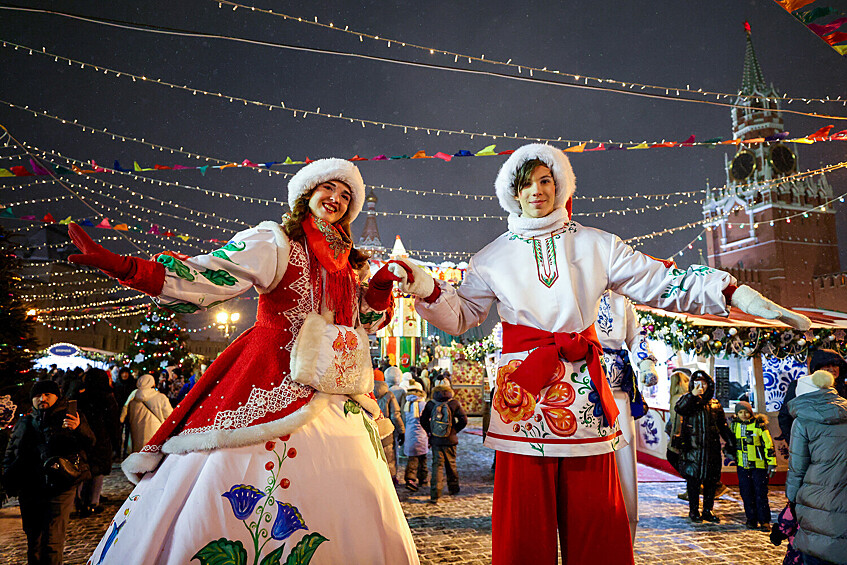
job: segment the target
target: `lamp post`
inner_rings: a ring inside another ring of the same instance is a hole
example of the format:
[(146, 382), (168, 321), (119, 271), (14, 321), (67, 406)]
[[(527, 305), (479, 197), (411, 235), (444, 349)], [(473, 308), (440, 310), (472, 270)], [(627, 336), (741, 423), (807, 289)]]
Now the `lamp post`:
[(240, 314), (237, 312), (230, 313), (225, 311), (221, 311), (216, 316), (218, 327), (224, 334), (225, 340), (228, 342), (232, 333), (233, 333), (236, 327), (236, 324), (240, 318)]

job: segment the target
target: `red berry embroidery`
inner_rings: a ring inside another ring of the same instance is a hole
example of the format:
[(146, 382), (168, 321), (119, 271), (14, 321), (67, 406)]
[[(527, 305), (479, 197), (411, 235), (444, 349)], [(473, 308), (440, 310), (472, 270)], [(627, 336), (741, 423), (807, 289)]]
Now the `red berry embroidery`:
[(290, 480), (287, 478), (283, 478), (280, 482), (280, 487), (284, 489), (285, 489), (289, 488), (290, 484)]
[(266, 442), (265, 447), (266, 450), (270, 451), (274, 450), (275, 446), (275, 442), (271, 441), (267, 441), (269, 442)]
[(265, 469), (269, 471), (273, 469), (274, 467), (274, 463), (269, 461), (269, 462), (266, 463), (265, 468)]
[(293, 447), (291, 448), (289, 448), (287, 452), (287, 456), (290, 458), (295, 458), (297, 454), (297, 452), (295, 448)]
[(287, 442), (290, 438), (290, 434), (286, 434), (286, 435), (280, 437), (279, 439), (284, 442)]

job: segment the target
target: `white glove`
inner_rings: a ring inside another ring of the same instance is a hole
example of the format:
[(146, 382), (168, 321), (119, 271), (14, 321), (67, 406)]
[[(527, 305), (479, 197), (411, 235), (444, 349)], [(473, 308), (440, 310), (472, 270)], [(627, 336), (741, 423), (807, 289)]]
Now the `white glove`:
[(742, 285), (736, 289), (732, 296), (731, 305), (751, 315), (767, 319), (777, 319), (793, 328), (803, 331), (808, 330), (811, 326), (811, 320), (804, 315), (793, 312), (774, 303), (747, 285)]
[(653, 360), (649, 358), (639, 361), (639, 372), (644, 386), (655, 386), (658, 382), (659, 375)]
[(424, 298), (428, 298), (433, 293), (435, 286), (434, 279), (423, 269), (407, 259), (397, 259), (396, 261), (405, 264), (411, 272), (411, 278), (407, 271), (401, 266), (395, 263), (389, 263), (388, 267), (389, 271), (400, 279), (397, 284), (400, 291), (405, 293), (410, 294)]

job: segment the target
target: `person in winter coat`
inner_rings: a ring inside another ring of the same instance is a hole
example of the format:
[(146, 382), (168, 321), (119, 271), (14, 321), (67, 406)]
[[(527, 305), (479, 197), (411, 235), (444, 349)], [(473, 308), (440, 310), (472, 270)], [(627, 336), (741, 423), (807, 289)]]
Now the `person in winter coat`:
[(460, 490), (458, 470), (456, 462), (458, 439), (458, 434), (467, 424), (467, 417), (461, 404), (454, 396), (454, 392), (449, 385), (437, 385), (432, 392), (432, 399), (427, 402), (420, 417), (421, 426), (427, 434), (432, 451), (432, 462), (430, 502), (437, 503), (441, 495), (443, 486), (442, 477), (442, 466), (446, 475), (448, 491), (451, 495), (457, 495)]
[(132, 453), (140, 452), (143, 447), (153, 436), (162, 424), (173, 411), (169, 399), (155, 388), (155, 378), (149, 374), (144, 374), (137, 380), (137, 388), (128, 398), (120, 413), (120, 421), (129, 423), (132, 447)]
[[(816, 349), (809, 360), (809, 375), (819, 370), (825, 370), (833, 375), (835, 379), (834, 389), (843, 398), (847, 398), (847, 362), (838, 352), (828, 349)], [(791, 430), (793, 419), (789, 409), (789, 403), (796, 395), (797, 380), (791, 382), (786, 390), (786, 393), (779, 411), (778, 419), (781, 435), (780, 439), (784, 439), (790, 445)]]
[(797, 396), (789, 402), (789, 410), (794, 418), (789, 449), (789, 468), (785, 492), (799, 526), (792, 545), (803, 554), (805, 565), (830, 564), (847, 565), (847, 461), (847, 401), (836, 392), (834, 375), (820, 369), (811, 375), (800, 378), (796, 388)]
[[(137, 381), (128, 367), (121, 367), (118, 372), (118, 377), (113, 386), (113, 393), (119, 408), (124, 406), (129, 396), (136, 389)], [(121, 427), (121, 440), (115, 450), (117, 456), (122, 460), (127, 454), (127, 448), (130, 442), (130, 434), (128, 422), (124, 422)]]
[(79, 398), (79, 409), (85, 416), (89, 426), (97, 439), (96, 444), (87, 452), (89, 465), (92, 477), (80, 484), (78, 496), (80, 515), (84, 517), (93, 513), (98, 513), (103, 510), (99, 503), (104, 477), (111, 472), (112, 465), (113, 447), (118, 445), (120, 441), (121, 424), (119, 419), (120, 411), (113, 394), (108, 374), (103, 369), (91, 368), (84, 374), (84, 389)]
[[(23, 529), (27, 539), (27, 557), (29, 565), (58, 565), (62, 564), (66, 528), (72, 508), (78, 482), (86, 477), (85, 451), (95, 445), (95, 436), (87, 425), (85, 415), (79, 412), (75, 415), (69, 412), (68, 402), (62, 397), (58, 384), (52, 381), (37, 381), (31, 391), (33, 409), (31, 413), (19, 419), (15, 426), (4, 456), (2, 474), (3, 483), (8, 492), (18, 495)], [(82, 475), (73, 478), (55, 471), (51, 464), (59, 462), (58, 457), (67, 462), (75, 462)]]
[(747, 528), (752, 529), (759, 527), (767, 532), (770, 528), (771, 515), (768, 497), (768, 480), (776, 470), (776, 461), (774, 445), (768, 429), (768, 418), (763, 414), (755, 414), (751, 405), (746, 400), (736, 403), (735, 414), (730, 424), (736, 443), (736, 458), (739, 487), (744, 507)]
[(405, 389), (401, 384), (403, 380), (403, 373), (399, 368), (393, 365), (390, 365), (383, 370), (385, 380), (393, 394), (394, 394), (399, 406), (403, 407), (405, 400)]
[(421, 415), (425, 407), (426, 395), (422, 387), (413, 384), (406, 393), (406, 400), (402, 410), (405, 426), (405, 441), (403, 447), (404, 453), (408, 459), (404, 476), (406, 489), (416, 493), (420, 486), (427, 483), (427, 469), (426, 458), (428, 450), (428, 441), (427, 434), (421, 424)]
[(394, 424), (390, 432), (386, 426), (385, 437), (380, 437), (393, 483), (397, 484), (396, 446), (403, 446), (405, 431), (405, 426), (399, 404), (384, 380), (378, 380), (378, 376), (375, 372), (373, 393), (383, 415)]
[(669, 438), (666, 451), (666, 459), (677, 472), (680, 472), (679, 463), (682, 417), (676, 412), (676, 403), (682, 396), (688, 392), (690, 374), (688, 370), (684, 370), (678, 369), (671, 374), (670, 379), (670, 399), (669, 406), (670, 408), (668, 420), (665, 427), (665, 431)]
[[(728, 456), (734, 458), (735, 454), (735, 442), (725, 416), (722, 406), (714, 397), (714, 382), (711, 376), (700, 370), (693, 372), (690, 382), (689, 391), (676, 402), (676, 410), (682, 417), (680, 460), (680, 471), (686, 482), (689, 506), (689, 518), (694, 522), (706, 521), (716, 523), (721, 520), (713, 514), (714, 497), (722, 466), (721, 449), (721, 437), (725, 442), (724, 449)], [(703, 512), (699, 512), (699, 502), (701, 485), (703, 496)]]

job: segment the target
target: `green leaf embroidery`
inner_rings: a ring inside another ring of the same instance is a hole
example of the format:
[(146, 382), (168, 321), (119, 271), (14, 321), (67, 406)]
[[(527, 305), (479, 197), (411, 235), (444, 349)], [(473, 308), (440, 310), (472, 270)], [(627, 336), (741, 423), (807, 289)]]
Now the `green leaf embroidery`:
[(280, 565), (282, 557), (285, 547), (285, 542), (281, 546), (274, 550), (262, 559), (260, 565)]
[(360, 313), (360, 324), (366, 325), (378, 320), (382, 317), (383, 313), (374, 311)]
[(160, 307), (177, 313), (193, 313), (198, 311), (200, 307), (194, 304), (181, 302), (175, 302), (173, 303), (160, 305)]
[(288, 556), (284, 565), (308, 565), (312, 558), (316, 550), (320, 544), (329, 540), (318, 533), (311, 533), (304, 536), (297, 544)]
[(247, 561), (247, 553), (240, 541), (231, 541), (221, 537), (220, 539), (210, 542), (196, 553), (192, 558), (200, 561), (202, 565), (246, 565)]
[(349, 413), (359, 414), (361, 411), (361, 409), (357, 403), (349, 399), (345, 401), (344, 407), (344, 411), (345, 417)]
[(377, 459), (381, 459), (387, 463), (387, 459), (382, 446), (375, 424), (369, 419), (365, 413), (362, 413), (363, 422), (366, 430), (368, 433), (370, 440), (375, 451), (375, 455)]
[(195, 277), (191, 273), (190, 268), (174, 257), (167, 255), (159, 255), (157, 258), (157, 262), (165, 266), (169, 270), (176, 273), (178, 277), (190, 281), (194, 281)]
[(206, 270), (200, 273), (204, 277), (217, 286), (233, 286), (237, 283), (237, 279), (229, 273), (223, 269), (217, 270), (206, 269)]
[(212, 252), (211, 255), (228, 261), (237, 264), (236, 262), (232, 260), (226, 252), (228, 251), (232, 252), (243, 251), (246, 247), (246, 242), (229, 242), (222, 248)]

